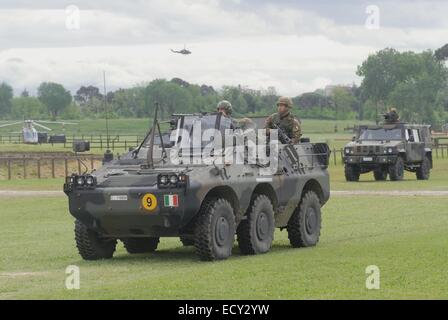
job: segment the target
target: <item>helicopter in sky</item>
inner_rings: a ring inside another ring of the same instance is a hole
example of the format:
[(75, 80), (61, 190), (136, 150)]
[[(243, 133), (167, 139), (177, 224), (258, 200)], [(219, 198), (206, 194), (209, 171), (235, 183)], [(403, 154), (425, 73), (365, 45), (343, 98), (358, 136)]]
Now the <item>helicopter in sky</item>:
[(0, 128), (22, 124), (22, 129), (23, 143), (28, 144), (35, 144), (39, 143), (39, 133), (35, 127), (39, 127), (47, 131), (52, 131), (52, 129), (40, 123), (51, 124), (62, 124), (63, 128), (66, 124), (71, 125), (75, 125), (78, 123), (66, 122), (49, 121), (33, 120), (26, 120), (22, 121), (16, 122), (0, 125)]
[(172, 49), (170, 50), (174, 53), (182, 54), (183, 55), (188, 55), (192, 53), (191, 51), (187, 50), (185, 45), (184, 44), (184, 49), (177, 51)]

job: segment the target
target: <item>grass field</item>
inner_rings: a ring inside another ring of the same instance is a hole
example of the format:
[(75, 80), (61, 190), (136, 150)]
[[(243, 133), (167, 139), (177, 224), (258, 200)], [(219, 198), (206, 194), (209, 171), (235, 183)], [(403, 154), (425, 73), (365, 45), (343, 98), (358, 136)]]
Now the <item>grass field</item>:
[[(309, 137), (314, 142), (327, 142), (333, 148), (342, 148), (351, 138), (353, 134), (349, 131), (344, 131), (344, 128), (351, 127), (360, 123), (355, 121), (302, 119), (302, 130), (305, 137)], [(84, 135), (85, 140), (90, 140), (92, 135), (97, 141), (100, 134), (105, 140), (106, 134), (106, 127), (104, 118), (97, 120), (82, 120), (76, 125), (66, 126), (63, 132), (61, 125), (49, 125), (55, 130), (50, 134), (60, 134), (64, 133), (69, 136), (75, 135), (79, 138)], [(126, 135), (144, 137), (148, 129), (152, 124), (150, 119), (111, 119), (109, 123), (110, 132), (109, 132), (111, 139), (118, 135)], [(48, 144), (38, 145), (28, 145), (12, 143), (0, 143), (0, 153), (10, 151), (33, 152), (60, 151), (71, 151), (71, 147), (69, 144), (66, 149), (61, 145), (56, 144), (52, 146)], [(10, 127), (0, 128), (0, 135), (8, 135), (11, 131)], [(92, 148), (92, 152), (101, 153), (105, 151), (105, 145), (103, 150), (96, 148)], [(16, 130), (21, 131), (21, 125), (18, 125)], [(335, 125), (337, 126), (339, 132), (335, 133)], [(136, 140), (130, 137), (126, 139), (131, 141)], [(0, 124), (7, 123), (4, 121), (0, 121)]]
[[(372, 173), (362, 174), (359, 182), (346, 182), (344, 175), (344, 166), (339, 160), (336, 166), (332, 161), (329, 168), (330, 174), (331, 189), (336, 191), (351, 190), (415, 190), (448, 191), (448, 159), (435, 159), (433, 171), (432, 169), (430, 180), (424, 181), (418, 181), (413, 173), (405, 172), (405, 180), (396, 182), (388, 180), (381, 182), (375, 181)], [(0, 190), (61, 190), (64, 179), (60, 178), (55, 179), (50, 178), (46, 179), (28, 179), (0, 180)]]
[[(50, 134), (56, 133), (60, 134), (64, 133), (68, 135), (87, 135), (94, 134), (92, 135), (106, 134), (106, 119), (94, 119), (92, 120), (80, 120), (68, 121), (79, 123), (75, 125), (66, 125), (64, 128), (60, 125), (47, 125), (54, 130)], [(109, 132), (114, 135), (121, 134), (141, 135), (146, 133), (149, 127), (152, 126), (152, 119), (142, 119), (109, 119)], [(302, 128), (304, 132), (319, 133), (333, 133), (335, 125), (337, 126), (339, 132), (344, 132), (344, 128), (352, 126), (360, 122), (353, 120), (328, 120), (302, 119)], [(0, 128), (0, 135), (4, 135), (13, 132), (21, 132), (21, 124), (19, 124), (14, 127), (6, 127)], [(12, 122), (17, 122), (15, 121), (0, 121), (0, 125)], [(370, 123), (367, 121), (363, 121), (360, 123)]]
[[(289, 246), (286, 232), (277, 231), (274, 246), (269, 254), (257, 256), (241, 256), (235, 246), (233, 257), (226, 261), (209, 263), (198, 261), (192, 247), (182, 247), (177, 238), (162, 238), (159, 251), (152, 254), (128, 255), (120, 244), (113, 260), (93, 262), (85, 262), (78, 256), (73, 237), (73, 220), (67, 212), (67, 200), (61, 197), (55, 198), (24, 198), (0, 199), (0, 205), (9, 209), (1, 211), (0, 299), (114, 299), (118, 298), (167, 299), (321, 299), (333, 298), (340, 299), (358, 298), (363, 299), (448, 298), (448, 282), (445, 271), (447, 258), (448, 198), (402, 197), (393, 201), (389, 198), (373, 197), (333, 197), (324, 209), (321, 241), (317, 247), (308, 249), (294, 249)], [(81, 290), (65, 290), (65, 270), (68, 265), (78, 265), (81, 271)], [(381, 277), (381, 290), (366, 290), (365, 285), (366, 277), (365, 270), (370, 264), (380, 267)]]
[(390, 181), (389, 179), (386, 181), (375, 181), (372, 173), (361, 174), (359, 182), (345, 182), (344, 167), (341, 162), (337, 166), (331, 165), (330, 168), (331, 190), (361, 190), (365, 191), (374, 190), (426, 190), (437, 191), (448, 190), (448, 159), (434, 159), (434, 168), (432, 169), (430, 179), (425, 181), (420, 181), (416, 179), (415, 173), (405, 172), (405, 176), (403, 181)]
[[(163, 238), (156, 254), (128, 255), (120, 242), (114, 260), (87, 262), (80, 258), (74, 243), (73, 218), (69, 215), (66, 197), (16, 197), (8, 198), (0, 196), (0, 299), (225, 299), (448, 299), (448, 282), (445, 270), (447, 261), (448, 197), (333, 196), (323, 210), (323, 223), (320, 243), (315, 248), (297, 249), (290, 248), (286, 231), (276, 231), (274, 246), (269, 254), (257, 256), (241, 256), (236, 245), (232, 257), (227, 261), (208, 263), (199, 261), (191, 247), (182, 247), (178, 238)], [(332, 159), (329, 167), (332, 191), (355, 190), (367, 191), (417, 190), (448, 191), (448, 159), (436, 159), (429, 181), (417, 181), (414, 174), (406, 173), (404, 182), (375, 182), (371, 173), (362, 175), (359, 183), (345, 182), (343, 165), (339, 159), (335, 166)], [(352, 134), (341, 132), (344, 127), (354, 123), (338, 122), (339, 133), (334, 133), (334, 121), (303, 121), (304, 134), (314, 141), (326, 141), (334, 148), (342, 147)], [(0, 190), (62, 190), (63, 178), (54, 179), (0, 180)], [(70, 265), (79, 266), (81, 271), (81, 290), (69, 290), (65, 289), (66, 269)], [(381, 290), (367, 290), (365, 284), (367, 276), (365, 270), (368, 265), (377, 265), (381, 273)], [(21, 150), (63, 151), (46, 146), (0, 145), (0, 152), (16, 148)], [(115, 120), (117, 129), (126, 131), (130, 124), (123, 120)], [(148, 124), (147, 120), (136, 120), (134, 130), (143, 130)], [(104, 135), (96, 122), (82, 122), (83, 129), (91, 125)]]

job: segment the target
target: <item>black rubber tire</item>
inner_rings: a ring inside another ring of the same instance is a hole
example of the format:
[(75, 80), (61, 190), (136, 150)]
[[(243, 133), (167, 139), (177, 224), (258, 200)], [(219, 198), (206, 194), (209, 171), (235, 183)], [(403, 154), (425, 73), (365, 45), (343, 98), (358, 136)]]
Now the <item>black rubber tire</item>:
[(112, 258), (114, 253), (116, 249), (117, 239), (111, 239), (101, 238), (96, 231), (88, 229), (81, 221), (77, 220), (75, 222), (75, 235), (76, 245), (78, 249), (79, 253), (84, 260), (91, 260), (108, 259)]
[(430, 159), (426, 156), (425, 156), (421, 165), (418, 169), (417, 167), (416, 176), (418, 180), (427, 180), (430, 178), (430, 174), (431, 164)]
[(373, 171), (375, 180), (378, 181), (383, 181), (387, 180), (388, 172), (387, 170), (381, 168)]
[(233, 209), (231, 205), (227, 200), (220, 198), (210, 198), (203, 201), (195, 226), (194, 239), (194, 243), (197, 253), (201, 260), (207, 261), (220, 260), (225, 259), (231, 256), (233, 245), (235, 238), (235, 218)]
[(346, 164), (345, 167), (345, 175), (346, 181), (350, 182), (354, 182), (359, 181), (360, 175), (360, 168), (356, 165)]
[(240, 250), (244, 254), (259, 254), (268, 252), (271, 248), (274, 237), (275, 225), (274, 210), (270, 199), (265, 195), (255, 195), (248, 211), (246, 215), (246, 219), (239, 224), (237, 231), (237, 238)]
[(181, 242), (183, 246), (194, 246), (194, 239), (181, 236), (180, 239)]
[(394, 164), (390, 165), (388, 169), (390, 178), (390, 180), (395, 181), (399, 181), (403, 180), (404, 176), (404, 162), (403, 158), (399, 156)]
[(159, 243), (159, 238), (157, 237), (151, 237), (149, 238), (127, 238), (121, 239), (127, 252), (131, 254), (137, 254), (154, 252), (157, 248)]
[(289, 221), (287, 226), (288, 236), (291, 246), (296, 247), (308, 247), (315, 246), (319, 241), (321, 225), (321, 206), (320, 201), (316, 193), (312, 191), (308, 191), (302, 198), (298, 206), (295, 210)]

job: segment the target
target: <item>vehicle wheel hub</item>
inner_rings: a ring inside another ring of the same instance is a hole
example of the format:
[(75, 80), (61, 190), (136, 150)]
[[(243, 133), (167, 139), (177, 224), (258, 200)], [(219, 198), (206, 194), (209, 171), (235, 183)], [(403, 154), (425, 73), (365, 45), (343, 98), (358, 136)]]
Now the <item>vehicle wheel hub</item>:
[(215, 228), (215, 238), (216, 242), (219, 246), (223, 246), (226, 242), (227, 241), (230, 227), (228, 222), (226, 218), (224, 217), (220, 217), (217, 222)]
[(315, 211), (314, 208), (308, 208), (307, 213), (306, 211), (305, 222), (306, 230), (308, 234), (313, 234), (315, 231), (317, 224), (317, 216)]
[(268, 233), (269, 225), (267, 217), (265, 213), (264, 212), (260, 212), (262, 213), (258, 214), (256, 222), (256, 230), (258, 239), (262, 240), (265, 239)]

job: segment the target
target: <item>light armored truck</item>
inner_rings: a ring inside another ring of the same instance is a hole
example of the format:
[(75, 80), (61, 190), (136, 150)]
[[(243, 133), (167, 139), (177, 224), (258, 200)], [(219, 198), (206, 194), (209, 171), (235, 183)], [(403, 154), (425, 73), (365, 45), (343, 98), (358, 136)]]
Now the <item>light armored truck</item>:
[(404, 170), (415, 173), (418, 180), (427, 180), (430, 176), (430, 171), (433, 166), (432, 156), (430, 126), (424, 125), (401, 123), (388, 124), (368, 126), (359, 126), (354, 140), (345, 146), (344, 150), (345, 176), (347, 181), (359, 181), (360, 175), (370, 172), (373, 172), (376, 181), (386, 180), (389, 174), (390, 180), (396, 181), (404, 179)]

